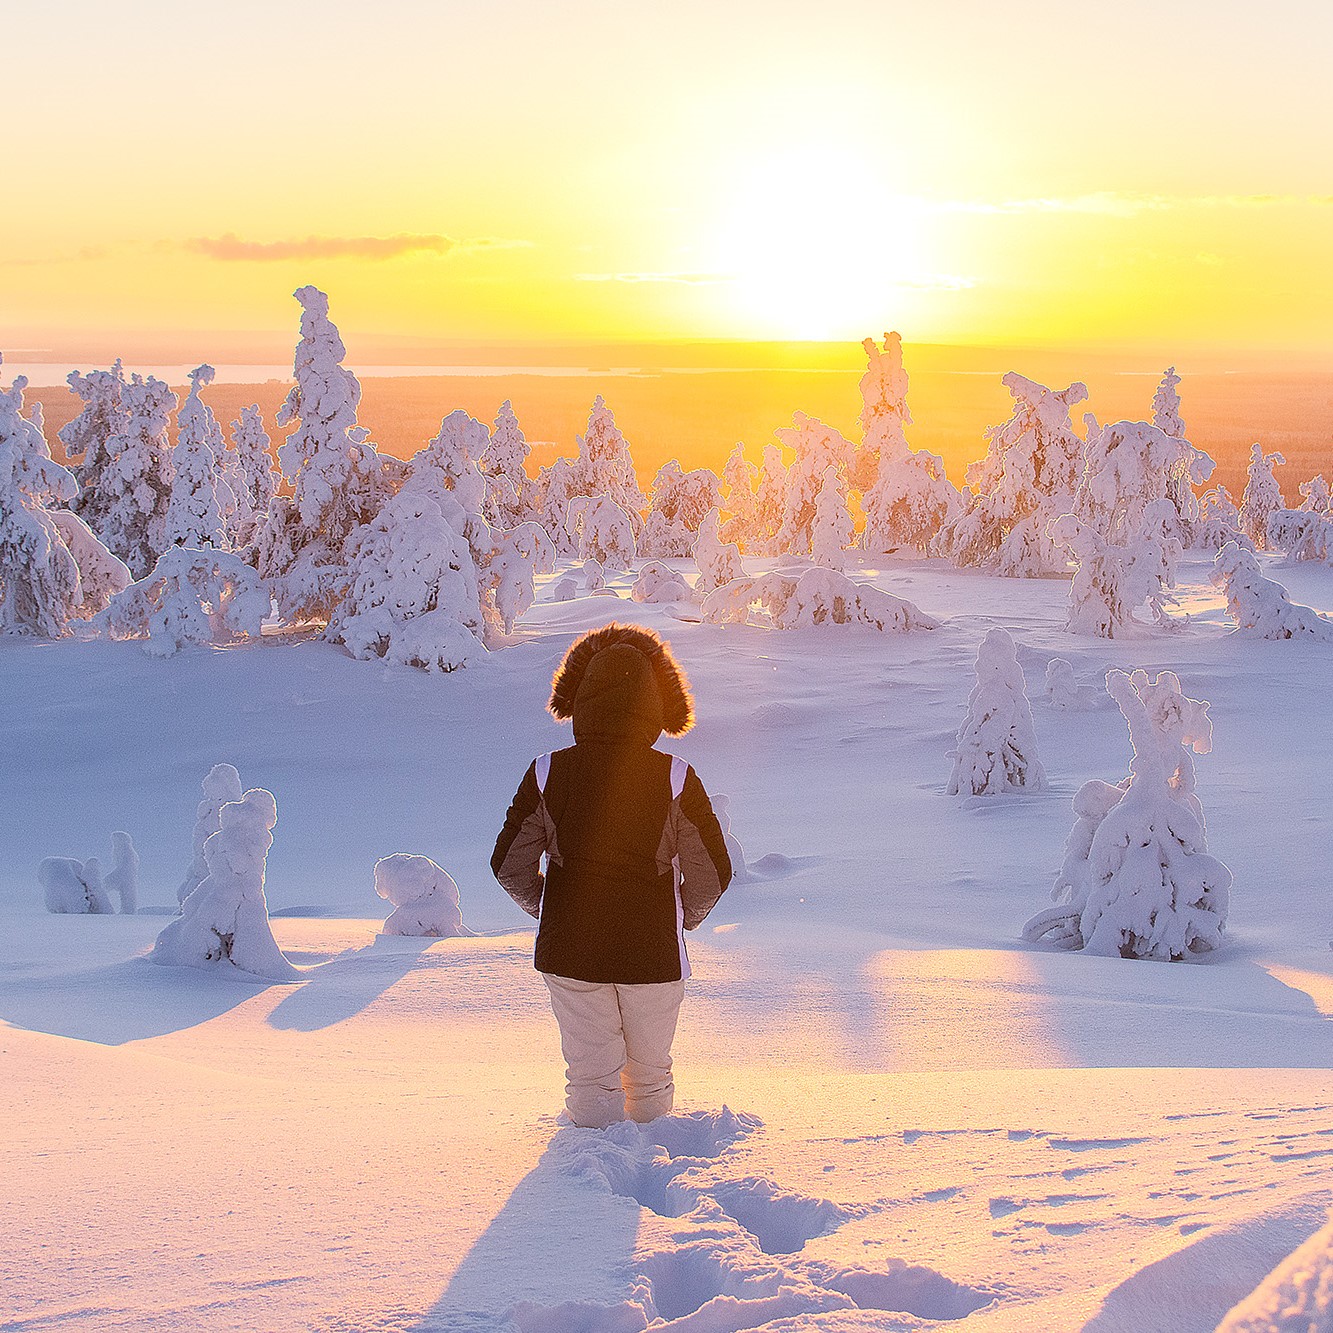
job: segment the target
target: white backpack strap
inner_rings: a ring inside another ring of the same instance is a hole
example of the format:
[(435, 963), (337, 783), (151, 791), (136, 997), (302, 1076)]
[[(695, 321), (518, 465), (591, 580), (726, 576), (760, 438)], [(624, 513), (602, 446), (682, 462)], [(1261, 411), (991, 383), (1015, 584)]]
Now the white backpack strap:
[(535, 777), (539, 792), (544, 796), (544, 790), (550, 772), (551, 754), (547, 752), (540, 755), (534, 760)]
[(679, 799), (683, 791), (689, 766), (684, 760), (677, 756), (672, 756), (670, 779), (671, 785), (671, 795), (673, 800)]

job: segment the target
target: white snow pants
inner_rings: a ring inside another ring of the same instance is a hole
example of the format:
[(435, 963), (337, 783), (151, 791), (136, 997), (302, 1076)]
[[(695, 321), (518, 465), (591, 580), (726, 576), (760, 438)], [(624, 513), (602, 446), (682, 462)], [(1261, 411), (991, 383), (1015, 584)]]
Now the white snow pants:
[(684, 990), (684, 981), (649, 984), (595, 984), (543, 972), (560, 1031), (562, 1050), (567, 1065), (566, 1108), (575, 1125), (600, 1129), (627, 1118), (645, 1123), (672, 1110), (674, 1090), (671, 1049)]

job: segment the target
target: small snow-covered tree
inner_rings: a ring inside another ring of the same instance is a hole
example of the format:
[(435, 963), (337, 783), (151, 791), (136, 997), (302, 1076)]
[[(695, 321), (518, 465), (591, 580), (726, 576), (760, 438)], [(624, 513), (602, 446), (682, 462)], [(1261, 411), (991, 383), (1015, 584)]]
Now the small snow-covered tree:
[[(1071, 583), (1067, 629), (1072, 633), (1117, 639), (1132, 631), (1135, 609), (1147, 605), (1156, 623), (1165, 624), (1168, 619), (1164, 608), (1172, 599), (1167, 590), (1180, 547), (1152, 524), (1150, 513), (1137, 541), (1121, 546), (1107, 541), (1096, 527), (1080, 521), (1071, 514), (1064, 514), (1050, 526), (1051, 539), (1070, 552), (1078, 564)], [(1169, 501), (1162, 501), (1172, 516), (1175, 512)]]
[(1055, 657), (1049, 660), (1047, 664), (1044, 687), (1045, 695), (1053, 707), (1064, 709), (1076, 706), (1079, 698), (1079, 690), (1072, 665), (1067, 659)]
[(266, 430), (258, 403), (241, 408), (238, 418), (231, 423), (232, 448), (229, 452), (234, 456), (234, 483), (232, 487), (236, 506), (233, 522), (233, 545), (238, 549), (248, 543), (255, 528), (266, 517), (277, 487), (277, 469), (271, 450), (271, 440)]
[(1251, 459), (1247, 471), (1247, 483), (1239, 510), (1238, 521), (1240, 529), (1256, 547), (1263, 549), (1266, 543), (1268, 519), (1272, 512), (1286, 507), (1281, 488), (1274, 475), (1274, 467), (1286, 461), (1280, 452), (1264, 453), (1259, 443), (1252, 445)]
[(1097, 780), (1084, 784), (1075, 798), (1076, 823), (1065, 846), (1065, 858), (1052, 895), (1056, 905), (1037, 914), (1024, 926), (1023, 937), (1103, 955), (1178, 961), (1219, 947), (1228, 909), (1232, 875), (1225, 865), (1207, 852), (1205, 826), (1192, 755), (1211, 750), (1212, 730), (1205, 703), (1185, 696), (1174, 673), (1162, 672), (1152, 682), (1144, 671), (1129, 673), (1113, 669), (1107, 673), (1107, 689), (1127, 720), (1134, 753), (1128, 778), (1114, 785)]
[(1199, 513), (1192, 525), (1191, 546), (1205, 550), (1219, 550), (1230, 541), (1237, 541), (1252, 548), (1253, 544), (1240, 530), (1238, 506), (1225, 485), (1219, 485), (1206, 492), (1199, 498)]
[(907, 404), (908, 377), (903, 367), (900, 335), (887, 332), (882, 350), (869, 338), (863, 343), (870, 364), (861, 379), (863, 444), (857, 455), (853, 483), (864, 492), (862, 504), (865, 512), (864, 547), (871, 552), (886, 552), (906, 545), (925, 552), (941, 529), (962, 512), (962, 499), (945, 474), (941, 457), (925, 451), (913, 451), (907, 443), (904, 427), (913, 423)]
[(478, 460), (486, 485), (483, 513), (492, 527), (513, 528), (528, 518), (523, 499), (529, 486), (525, 463), (531, 451), (512, 407), (511, 400), (505, 399), (489, 433), (489, 439)]
[(1298, 491), (1302, 497), (1301, 510), (1314, 512), (1326, 516), (1333, 514), (1333, 498), (1328, 481), (1320, 473), (1309, 480), (1299, 484)]
[(576, 495), (567, 505), (565, 518), (567, 531), (576, 538), (579, 557), (584, 560), (595, 559), (606, 569), (624, 570), (630, 567), (635, 557), (635, 526), (629, 514), (607, 493), (592, 495)]
[(1038, 758), (1032, 711), (1012, 636), (1001, 627), (990, 629), (979, 645), (976, 662), (976, 682), (968, 698), (967, 714), (957, 736), (956, 748), (948, 753), (954, 762), (948, 785), (948, 794), (991, 795), (1008, 792), (1044, 790), (1047, 781)]
[(1166, 435), (1182, 442), (1184, 447), (1168, 468), (1166, 496), (1171, 500), (1183, 529), (1187, 532), (1198, 516), (1198, 503), (1192, 485), (1203, 485), (1211, 478), (1216, 464), (1207, 453), (1188, 443), (1184, 421), (1180, 415), (1181, 400), (1176, 388), (1181, 381), (1173, 365), (1165, 372), (1152, 401), (1153, 425)]
[(169, 545), (201, 548), (227, 549), (224, 514), (232, 497), (229, 492), (225, 499), (219, 496), (219, 480), (223, 449), (221, 430), (211, 409), (201, 401), (200, 386), (211, 384), (215, 376), (214, 367), (204, 364), (189, 373), (190, 391), (178, 415), (178, 441), (173, 455), (174, 473), (166, 518), (166, 540)]
[(571, 575), (567, 575), (554, 582), (551, 588), (551, 602), (565, 602), (573, 600), (578, 596), (578, 587), (575, 578)]
[(577, 534), (571, 536), (566, 523), (567, 510), (571, 500), (578, 492), (578, 472), (574, 461), (558, 456), (548, 467), (541, 468), (534, 489), (537, 498), (536, 519), (553, 540), (559, 557), (577, 556)]
[(449, 874), (428, 857), (403, 853), (397, 853), (377, 861), (374, 868), (374, 885), (376, 893), (395, 907), (381, 929), (383, 935), (437, 938), (469, 936), (473, 933), (464, 927), (457, 884)]
[(711, 623), (754, 623), (779, 630), (839, 626), (861, 626), (880, 631), (904, 633), (937, 628), (939, 624), (913, 604), (866, 583), (856, 583), (841, 572), (820, 565), (799, 570), (777, 569), (759, 576), (736, 578), (706, 596), (702, 610), (703, 619)]
[(124, 831), (113, 831), (112, 836), (113, 870), (104, 877), (104, 888), (108, 894), (116, 894), (121, 914), (134, 914), (137, 910), (137, 896), (139, 877), (140, 859), (129, 834)]
[(1298, 638), (1326, 642), (1333, 641), (1333, 621), (1309, 607), (1291, 602), (1284, 587), (1263, 575), (1254, 553), (1233, 542), (1223, 547), (1214, 560), (1214, 578), (1225, 590), (1228, 613), (1235, 623), (1235, 633), (1241, 637), (1274, 640)]
[(1284, 563), (1318, 562), (1329, 563), (1333, 558), (1333, 522), (1325, 515), (1313, 510), (1276, 509), (1269, 513), (1266, 531), (1266, 546), (1268, 550), (1287, 554)]
[(699, 571), (694, 587), (697, 594), (702, 597), (731, 581), (745, 575), (738, 546), (723, 541), (719, 534), (719, 516), (717, 510), (711, 510), (701, 522), (694, 551), (694, 558)]
[(253, 788), (236, 801), (223, 805), (219, 816), (220, 828), (206, 839), (202, 853), (209, 873), (183, 903), (180, 912), (160, 933), (149, 956), (152, 962), (168, 966), (229, 967), (269, 981), (297, 980), (302, 974), (285, 957), (273, 936), (265, 891), (266, 856), (273, 842), (272, 830), (277, 822), (276, 801), (270, 792)]
[(630, 599), (643, 604), (673, 603), (692, 600), (692, 591), (681, 576), (659, 562), (652, 561), (643, 565), (630, 591)]
[(589, 594), (598, 594), (606, 591), (604, 570), (601, 562), (594, 557), (583, 561), (580, 572), (584, 583), (585, 590)]
[(660, 559), (685, 558), (691, 555), (700, 523), (709, 510), (720, 506), (720, 482), (715, 473), (704, 468), (684, 473), (678, 461), (672, 459), (657, 472), (652, 489), (652, 503), (637, 545), (638, 555)]
[(183, 902), (206, 877), (209, 870), (202, 851), (207, 838), (220, 827), (220, 811), (225, 804), (242, 799), (243, 789), (238, 770), (230, 764), (220, 762), (212, 767), (201, 783), (202, 797), (196, 808), (196, 816), (191, 838), (192, 854), (190, 865), (177, 893), (177, 902)]
[(83, 862), (74, 858), (62, 857), (47, 857), (40, 862), (37, 869), (38, 880), (44, 891), (44, 898), (47, 911), (56, 914), (112, 914), (114, 910), (103, 883), (100, 861), (95, 857)]
[[(491, 595), (505, 634), (511, 633), (515, 621), (530, 608), (535, 599), (535, 578), (551, 545), (543, 530), (536, 523), (525, 523), (508, 532), (494, 533), (494, 548), (486, 565), (483, 581)], [(550, 572), (552, 565), (546, 565), (546, 572)]]
[(775, 433), (785, 446), (793, 450), (795, 456), (787, 473), (781, 525), (775, 538), (777, 551), (794, 555), (809, 554), (812, 548), (816, 505), (828, 468), (835, 468), (845, 480), (855, 447), (836, 430), (816, 418), (797, 412), (793, 418), (793, 426), (777, 429)]
[(847, 502), (846, 485), (835, 467), (829, 467), (824, 474), (822, 485), (816, 500), (814, 518), (812, 524), (811, 557), (815, 563), (840, 570), (845, 565), (845, 552), (852, 543), (853, 525)]
[(757, 509), (757, 498), (754, 488), (757, 470), (745, 457), (743, 443), (737, 442), (728, 457), (722, 472), (722, 482), (728, 487), (725, 501), (719, 507), (727, 512), (728, 517), (721, 530), (725, 540), (739, 544), (753, 528)]
[(390, 467), (367, 441), (369, 432), (355, 423), (362, 390), (355, 376), (341, 364), (347, 351), (329, 315), (328, 297), (313, 286), (304, 286), (294, 294), (302, 307), (301, 334), (294, 357), (294, 385), (275, 417), (278, 427), (294, 427), (278, 450), (279, 464), (293, 488), (291, 497), (276, 498), (257, 530), (254, 544), (260, 573), (270, 580), (280, 613), (287, 619), (327, 622), (349, 587), (346, 547), (351, 532), (376, 515), (390, 490)]
[(226, 646), (261, 637), (263, 620), (272, 609), (269, 592), (255, 571), (235, 554), (217, 550), (199, 550), (176, 546), (164, 552), (148, 576), (122, 590), (90, 623), (95, 629), (113, 639), (146, 639), (145, 650), (153, 656), (170, 656), (189, 646), (209, 645)]
[(1082, 469), (1083, 444), (1069, 420), (1072, 407), (1087, 398), (1086, 385), (1077, 382), (1056, 393), (1012, 371), (1002, 378), (1015, 403), (1011, 419), (987, 430), (988, 456), (970, 465), (965, 476), (973, 495), (966, 509), (944, 525), (932, 549), (957, 565), (989, 568), (1005, 576), (1030, 576), (1063, 572), (1067, 563), (1063, 548), (1049, 539), (1048, 526), (1056, 517), (1072, 509), (1072, 500)]

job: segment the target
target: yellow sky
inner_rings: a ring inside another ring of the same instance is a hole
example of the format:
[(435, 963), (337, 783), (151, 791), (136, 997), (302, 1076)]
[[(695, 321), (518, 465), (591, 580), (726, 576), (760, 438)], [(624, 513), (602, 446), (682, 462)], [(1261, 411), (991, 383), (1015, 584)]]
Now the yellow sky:
[(916, 342), (1114, 343), (1333, 351), (1333, 80), (1333, 7), (1321, 0), (1253, 5), (1224, 0), (939, 3), (566, 0), (229, 1), (226, 6), (14, 0), (4, 17), (8, 200), (0, 215), (0, 349), (76, 330), (267, 330), (294, 327), (293, 287), (311, 281), (331, 292), (335, 318), (348, 331), (476, 341), (854, 338), (895, 326)]

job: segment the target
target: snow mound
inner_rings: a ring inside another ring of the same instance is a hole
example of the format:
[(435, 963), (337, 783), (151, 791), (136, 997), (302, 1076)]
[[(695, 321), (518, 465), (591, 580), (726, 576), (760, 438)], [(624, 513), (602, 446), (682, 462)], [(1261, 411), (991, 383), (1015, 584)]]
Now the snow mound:
[(374, 883), (376, 893), (395, 907), (381, 929), (384, 935), (440, 937), (471, 936), (463, 924), (457, 884), (449, 874), (428, 857), (404, 853), (396, 853), (375, 862)]
[(1217, 1333), (1333, 1333), (1333, 1216), (1329, 1223), (1303, 1244), (1269, 1274), (1251, 1295), (1234, 1307), (1218, 1326)]
[[(781, 568), (753, 578), (737, 578), (710, 593), (703, 603), (703, 618), (713, 623), (752, 623), (783, 629), (859, 624), (876, 630), (904, 633), (938, 628), (938, 623), (909, 601), (894, 596), (871, 584), (854, 582), (838, 570), (816, 565), (799, 572)], [(760, 607), (763, 615), (755, 619), (753, 607)]]
[(47, 857), (39, 863), (37, 871), (38, 880), (43, 889), (47, 911), (56, 914), (111, 914), (113, 909), (102, 879), (100, 862), (94, 857), (85, 862), (70, 857)]
[(673, 603), (692, 600), (692, 592), (680, 575), (658, 562), (650, 561), (643, 566), (630, 591), (631, 600), (644, 604)]

